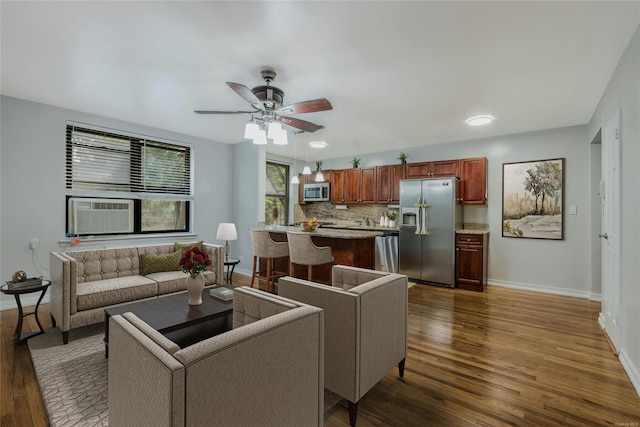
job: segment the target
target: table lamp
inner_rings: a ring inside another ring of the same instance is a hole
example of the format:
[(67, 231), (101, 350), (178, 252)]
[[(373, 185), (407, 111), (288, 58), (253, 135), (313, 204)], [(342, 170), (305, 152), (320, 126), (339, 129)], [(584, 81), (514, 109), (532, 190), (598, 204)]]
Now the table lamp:
[(234, 223), (220, 223), (217, 230), (217, 240), (225, 240), (225, 261), (228, 261), (229, 255), (229, 247), (228, 240), (237, 240), (237, 233), (236, 228)]

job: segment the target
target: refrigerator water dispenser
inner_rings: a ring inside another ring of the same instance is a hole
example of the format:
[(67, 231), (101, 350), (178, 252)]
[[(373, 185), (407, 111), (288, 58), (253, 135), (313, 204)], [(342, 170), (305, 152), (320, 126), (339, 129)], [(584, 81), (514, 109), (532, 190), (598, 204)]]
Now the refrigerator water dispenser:
[(417, 218), (418, 210), (419, 209), (411, 207), (406, 207), (401, 209), (401, 224), (399, 225), (406, 226), (416, 226), (417, 222)]

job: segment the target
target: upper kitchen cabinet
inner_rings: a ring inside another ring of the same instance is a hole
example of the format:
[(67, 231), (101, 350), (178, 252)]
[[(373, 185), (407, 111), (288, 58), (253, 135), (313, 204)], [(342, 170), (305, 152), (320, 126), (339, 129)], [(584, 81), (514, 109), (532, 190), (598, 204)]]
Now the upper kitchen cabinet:
[(407, 178), (406, 177), (406, 164), (398, 164), (394, 165), (376, 166), (376, 202), (381, 204), (392, 203), (399, 203), (400, 189), (400, 180)]
[(332, 170), (330, 185), (331, 203), (336, 204), (342, 204), (346, 202), (345, 195), (345, 170), (343, 169)]
[(486, 205), (487, 201), (487, 159), (483, 157), (481, 158), (469, 158), (460, 160), (461, 196), (463, 204), (472, 205)]
[(349, 204), (357, 204), (376, 203), (376, 190), (375, 186), (376, 182), (376, 167), (371, 167), (369, 168), (360, 168), (344, 169), (344, 203)]
[(406, 165), (406, 179), (423, 178), (450, 177), (455, 176), (459, 176), (459, 160), (438, 161), (432, 162), (410, 163)]

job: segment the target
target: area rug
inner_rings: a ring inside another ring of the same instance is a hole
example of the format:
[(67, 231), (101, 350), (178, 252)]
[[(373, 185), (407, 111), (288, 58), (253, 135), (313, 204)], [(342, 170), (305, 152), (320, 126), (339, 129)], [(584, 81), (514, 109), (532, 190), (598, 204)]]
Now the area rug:
[(49, 329), (43, 334), (30, 339), (28, 345), (50, 424), (53, 427), (88, 426), (108, 426), (108, 387), (107, 389), (108, 369), (107, 360), (104, 356), (104, 346), (103, 339), (104, 324), (97, 324), (71, 331), (68, 345), (62, 345), (62, 335), (58, 328)]
[[(108, 426), (108, 359), (104, 358), (103, 323), (70, 331), (69, 343), (63, 346), (61, 333), (58, 328), (48, 329), (46, 333), (30, 339), (28, 344), (50, 425), (54, 427), (71, 427)], [(340, 401), (340, 397), (325, 389), (325, 413)]]

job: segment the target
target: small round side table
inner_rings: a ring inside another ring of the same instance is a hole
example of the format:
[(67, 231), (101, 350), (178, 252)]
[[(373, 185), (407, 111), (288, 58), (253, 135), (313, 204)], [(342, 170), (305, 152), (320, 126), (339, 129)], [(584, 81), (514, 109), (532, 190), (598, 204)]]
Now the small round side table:
[(224, 260), (224, 265), (227, 269), (226, 274), (226, 283), (232, 284), (232, 276), (236, 265), (240, 263), (240, 259), (230, 258), (229, 258)]
[[(22, 343), (34, 336), (39, 335), (44, 333), (44, 330), (38, 318), (38, 308), (47, 290), (51, 283), (49, 280), (42, 280), (41, 284), (14, 289), (10, 289), (8, 284), (3, 285), (0, 287), (0, 291), (5, 294), (14, 295), (19, 312), (18, 317), (18, 322), (15, 329), (13, 337), (15, 343)], [(39, 297), (34, 311), (24, 313), (20, 299), (20, 295), (37, 292), (40, 291), (41, 293), (40, 297)], [(36, 322), (40, 330), (33, 332), (22, 332), (23, 319), (30, 315), (35, 315)]]

